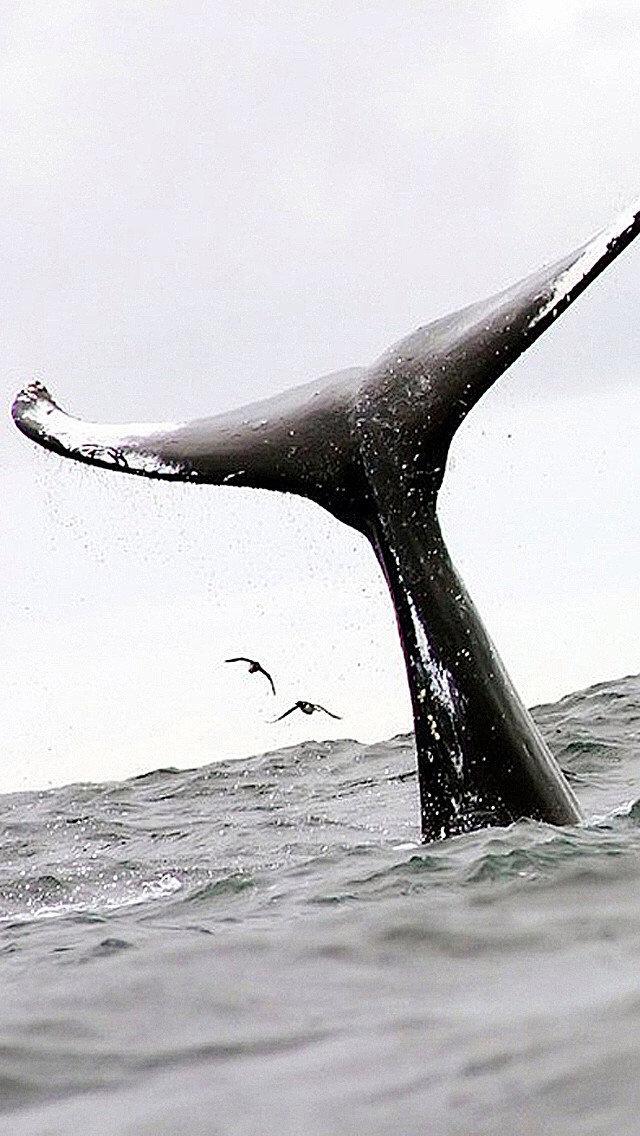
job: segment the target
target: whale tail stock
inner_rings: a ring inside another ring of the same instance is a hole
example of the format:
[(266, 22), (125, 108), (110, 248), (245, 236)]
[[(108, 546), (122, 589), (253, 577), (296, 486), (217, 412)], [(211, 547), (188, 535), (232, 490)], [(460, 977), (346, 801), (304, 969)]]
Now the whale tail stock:
[(528, 816), (558, 824), (580, 821), (581, 812), (573, 793), (517, 695), (449, 557), (437, 522), (436, 505), (450, 444), (458, 426), (480, 397), (640, 231), (640, 203), (580, 249), (496, 296), (438, 320), (401, 340), (370, 367), (341, 372), (236, 412), (185, 424), (107, 426), (82, 422), (62, 412), (41, 384), (28, 385), (17, 397), (12, 411), (18, 428), (39, 444), (76, 460), (150, 477), (269, 488), (308, 496), (369, 537), (386, 577), (393, 599), (406, 663), (414, 715), (424, 839), (429, 839)]

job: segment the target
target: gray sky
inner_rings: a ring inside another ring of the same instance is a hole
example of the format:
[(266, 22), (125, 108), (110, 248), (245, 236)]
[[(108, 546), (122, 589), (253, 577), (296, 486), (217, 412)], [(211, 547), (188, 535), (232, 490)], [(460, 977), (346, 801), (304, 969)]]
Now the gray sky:
[[(36, 1), (2, 8), (1, 164), (5, 407), (21, 384), (36, 373), (73, 414), (104, 420), (177, 419), (206, 415), (367, 360), (417, 325), (498, 289), (585, 240), (639, 193), (640, 11), (635, 0), (524, 0), (237, 3)], [(1, 712), (5, 729), (0, 789), (126, 774), (162, 764), (187, 765), (339, 732), (371, 740), (409, 727), (410, 715), (393, 615), (372, 555), (363, 540), (309, 503), (246, 491), (152, 484), (91, 471), (43, 454), (16, 434), (5, 413), (0, 450), (3, 615)], [(477, 407), (457, 439), (443, 493), (442, 516), (454, 556), (526, 702), (551, 698), (582, 685), (640, 669), (638, 582), (640, 249), (631, 248)], [(277, 704), (255, 679), (220, 663), (234, 653), (254, 654), (272, 668), (282, 689)], [(265, 721), (298, 697), (325, 702), (345, 720)]]

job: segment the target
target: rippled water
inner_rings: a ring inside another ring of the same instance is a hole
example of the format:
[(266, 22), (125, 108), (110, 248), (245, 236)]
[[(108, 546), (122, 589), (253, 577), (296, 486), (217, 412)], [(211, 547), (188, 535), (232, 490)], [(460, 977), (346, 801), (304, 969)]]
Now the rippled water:
[(640, 676), (596, 686), (534, 713), (590, 816), (588, 827), (557, 829), (529, 822), (458, 837), (426, 848), (418, 844), (417, 784), (410, 736), (367, 747), (351, 741), (306, 744), (255, 758), (186, 771), (162, 770), (120, 784), (84, 785), (1, 797), (0, 928), (0, 1133), (52, 1136), (191, 1136), (236, 1133), (246, 1136), (423, 1136), (427, 1134), (630, 1134), (640, 1131), (640, 804)]

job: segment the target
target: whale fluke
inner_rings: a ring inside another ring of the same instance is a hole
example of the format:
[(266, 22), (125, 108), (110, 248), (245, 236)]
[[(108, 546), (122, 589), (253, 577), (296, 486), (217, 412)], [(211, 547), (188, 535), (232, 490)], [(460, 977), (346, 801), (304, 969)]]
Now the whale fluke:
[(527, 816), (558, 824), (580, 822), (582, 813), (572, 791), (516, 693), (447, 552), (438, 523), (436, 503), (453, 434), (477, 400), (639, 233), (640, 206), (637, 202), (611, 226), (570, 255), (495, 296), (433, 322), (401, 340), (372, 365), (340, 372), (229, 414), (182, 424), (108, 426), (81, 422), (64, 413), (39, 382), (26, 387), (16, 398), (12, 412), (18, 428), (39, 444), (80, 461), (148, 477), (259, 487), (305, 495), (369, 537), (381, 565), (393, 598), (407, 669), (414, 715), (424, 839), (430, 839)]

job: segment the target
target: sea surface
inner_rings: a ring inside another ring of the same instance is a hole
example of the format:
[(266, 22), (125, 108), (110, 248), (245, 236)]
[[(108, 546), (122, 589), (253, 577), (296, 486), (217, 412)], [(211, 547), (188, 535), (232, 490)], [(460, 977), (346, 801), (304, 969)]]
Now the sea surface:
[(443, 1136), (640, 1134), (640, 675), (599, 685), (535, 710), (535, 717), (584, 804), (588, 826), (558, 829), (529, 821), (420, 846), (415, 758), (411, 735), (368, 746), (351, 741), (310, 742), (266, 755), (189, 770), (161, 769), (123, 783), (87, 784), (0, 796), (0, 1133), (15, 1136)]

